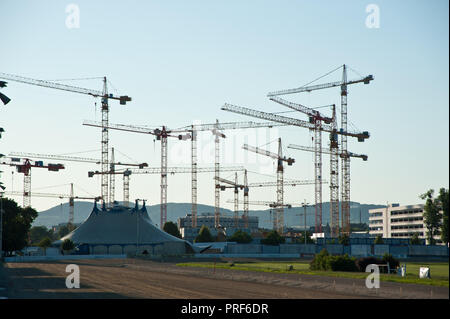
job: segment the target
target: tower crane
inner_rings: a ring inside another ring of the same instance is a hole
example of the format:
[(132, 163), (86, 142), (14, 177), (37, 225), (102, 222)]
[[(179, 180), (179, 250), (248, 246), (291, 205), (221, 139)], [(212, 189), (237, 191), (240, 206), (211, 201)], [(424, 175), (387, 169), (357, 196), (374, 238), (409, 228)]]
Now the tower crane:
[[(111, 99), (120, 101), (120, 105), (124, 105), (132, 100), (131, 97), (125, 95), (121, 96), (116, 96), (108, 92), (107, 81), (107, 77), (103, 77), (103, 91), (89, 89), (41, 80), (15, 75), (3, 73), (0, 72), (0, 78), (12, 81), (60, 90), (83, 94), (89, 95), (96, 98), (100, 97), (102, 106), (102, 131), (101, 150), (101, 171), (104, 172), (108, 171), (108, 162), (109, 138), (108, 134), (109, 112), (109, 100)], [(108, 175), (103, 174), (101, 184), (101, 195), (103, 203), (108, 203)]]
[[(102, 162), (98, 159), (82, 157), (76, 157), (60, 155), (40, 154), (35, 153), (17, 152), (11, 152), (8, 156), (16, 156), (29, 158), (34, 159), (50, 159), (63, 161), (74, 162), (80, 162), (100, 164)], [(114, 157), (114, 148), (112, 148), (112, 153), (110, 165), (110, 170), (105, 172), (105, 175), (114, 176), (115, 166), (126, 166), (143, 168), (148, 167), (148, 163), (131, 163), (115, 162)], [(109, 200), (112, 201), (104, 204), (109, 207), (114, 200), (115, 194), (115, 181), (114, 177), (110, 179), (110, 184), (109, 191), (110, 189)], [(127, 177), (123, 174), (124, 178)]]
[[(340, 81), (322, 84), (308, 86), (304, 86), (297, 88), (277, 91), (268, 93), (267, 96), (271, 97), (281, 95), (305, 92), (310, 92), (315, 90), (326, 89), (336, 87), (340, 87), (341, 99), (341, 130), (345, 132), (347, 131), (348, 116), (347, 111), (347, 98), (348, 92), (347, 87), (350, 85), (360, 83), (368, 84), (374, 79), (373, 75), (370, 75), (354, 80), (347, 81), (347, 67), (344, 63), (342, 67), (342, 80)], [(349, 233), (350, 229), (350, 161), (349, 156), (341, 157), (342, 184), (341, 191), (341, 209), (344, 222), (345, 222), (343, 226), (345, 232)], [(347, 135), (341, 135), (341, 150), (345, 155), (347, 152)]]
[(9, 162), (0, 162), (1, 165), (7, 165), (16, 167), (18, 173), (23, 173), (24, 175), (23, 198), (23, 207), (30, 207), (31, 203), (31, 168), (45, 168), (49, 171), (58, 171), (65, 168), (62, 164), (50, 164), (44, 165), (43, 161), (34, 161), (29, 159), (25, 159), (10, 157), (2, 157), (9, 159)]
[[(100, 197), (94, 197), (78, 196), (74, 195), (73, 187), (73, 183), (71, 183), (70, 186), (70, 194), (43, 193), (35, 192), (34, 192), (30, 195), (34, 197), (58, 198), (62, 199), (65, 198), (69, 198), (69, 217), (68, 224), (74, 225), (74, 203), (75, 199), (86, 200), (93, 200), (97, 201), (101, 199)], [(13, 196), (22, 196), (23, 194), (22, 192), (14, 191), (5, 191), (7, 192), (2, 192), (3, 194)]]
[[(219, 122), (216, 118), (216, 122), (212, 133), (215, 137), (215, 177), (219, 179), (220, 173), (220, 138), (226, 138), (225, 134), (219, 131)], [(214, 210), (215, 222), (215, 228), (218, 228), (220, 224), (220, 191), (218, 187), (219, 185), (216, 178), (215, 191), (215, 206)], [(236, 174), (236, 180), (237, 178), (237, 172)]]
[[(248, 226), (248, 195), (250, 187), (271, 187), (278, 186), (278, 182), (266, 182), (248, 183), (246, 172), (246, 169), (244, 175), (244, 184), (239, 184), (235, 177), (235, 182), (221, 178), (217, 179), (222, 183), (228, 185), (219, 185), (220, 190), (224, 191), (225, 189), (230, 188), (234, 188), (235, 199), (234, 203), (235, 213), (235, 223), (237, 226), (238, 212), (238, 206), (239, 202), (238, 197), (238, 190), (244, 190), (244, 201), (242, 202), (244, 205), (243, 219), (245, 228), (249, 227)], [(309, 185), (314, 184), (314, 181), (308, 180), (294, 180), (290, 181), (284, 181), (284, 186), (290, 186)]]
[(314, 145), (315, 153), (314, 151), (315, 183), (315, 232), (321, 232), (322, 218), (322, 156), (320, 151), (322, 147), (321, 129), (322, 121), (327, 124), (331, 124), (333, 120), (332, 118), (326, 117), (316, 110), (297, 103), (290, 102), (276, 96), (270, 98), (270, 100), (303, 113), (309, 116), (309, 122), (314, 124)]
[[(287, 117), (279, 115), (256, 110), (225, 103), (221, 108), (223, 110), (235, 113), (272, 121), (305, 128), (315, 129), (315, 125), (311, 123), (297, 119)], [(361, 132), (355, 132), (343, 130), (344, 129), (337, 130), (335, 119), (330, 125), (324, 124), (320, 125), (320, 130), (331, 133), (330, 138), (331, 138), (330, 147), (333, 151), (332, 159), (336, 161), (331, 161), (331, 171), (334, 172), (333, 178), (329, 181), (331, 186), (338, 184), (338, 181), (333, 180), (337, 177), (337, 150), (338, 145), (337, 138), (338, 135), (344, 135), (357, 138), (358, 142), (364, 142), (365, 139), (369, 138), (369, 132), (365, 131)], [(338, 203), (338, 189), (330, 187), (331, 193), (330, 197), (336, 198), (336, 200), (331, 203), (333, 213), (335, 216), (337, 211), (337, 226), (339, 223), (339, 207), (333, 207), (333, 203)]]
[(274, 226), (277, 231), (281, 234), (283, 233), (284, 219), (283, 197), (284, 195), (283, 184), (284, 186), (283, 177), (284, 168), (283, 166), (283, 162), (287, 162), (290, 167), (295, 161), (295, 159), (283, 157), (282, 153), (282, 149), (281, 138), (278, 138), (278, 154), (272, 153), (272, 152), (255, 147), (244, 144), (243, 149), (250, 151), (273, 158), (277, 160), (277, 201), (278, 205), (277, 210), (276, 217), (274, 218), (275, 222)]
[[(243, 122), (229, 122), (219, 123), (217, 119), (215, 123), (203, 124), (194, 124), (186, 126), (173, 130), (173, 132), (186, 134), (184, 139), (187, 139), (189, 133), (191, 140), (191, 181), (192, 203), (192, 219), (193, 227), (197, 226), (197, 150), (197, 134), (201, 131), (211, 131), (215, 138), (215, 167), (218, 169), (214, 172), (216, 177), (220, 177), (219, 152), (219, 142), (220, 138), (225, 138), (225, 134), (219, 131), (234, 129), (240, 129), (259, 128), (266, 127), (270, 128), (280, 126), (285, 126), (286, 124), (282, 123), (264, 122), (260, 123), (251, 121)], [(147, 134), (152, 134), (151, 129), (147, 127), (118, 124), (110, 124), (108, 127), (112, 129)], [(220, 191), (219, 193), (216, 186), (215, 189), (215, 224), (218, 225), (220, 218)], [(97, 127), (101, 127), (98, 122), (90, 121), (85, 120), (82, 125)], [(181, 134), (178, 139), (183, 139)]]

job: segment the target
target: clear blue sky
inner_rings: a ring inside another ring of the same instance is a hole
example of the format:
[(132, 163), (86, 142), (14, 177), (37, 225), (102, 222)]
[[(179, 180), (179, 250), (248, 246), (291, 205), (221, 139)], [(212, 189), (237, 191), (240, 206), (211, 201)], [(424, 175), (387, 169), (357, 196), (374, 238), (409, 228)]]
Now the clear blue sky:
[[(17, 1), (5, 0), (0, 2), (1, 30), (0, 71), (40, 79), (82, 78), (106, 75), (119, 93), (132, 96), (133, 102), (124, 107), (111, 102), (110, 123), (164, 125), (174, 128), (200, 122), (256, 120), (219, 110), (225, 102), (272, 112), (287, 110), (267, 99), (266, 92), (300, 86), (345, 63), (362, 75), (373, 74), (375, 79), (370, 85), (349, 86), (348, 112), (352, 127), (371, 132), (371, 138), (363, 144), (350, 139), (348, 150), (369, 155), (368, 163), (353, 159), (351, 169), (352, 187), (351, 200), (365, 203), (387, 203), (414, 204), (422, 202), (417, 196), (430, 188), (448, 187), (449, 144), (448, 1), (266, 1), (262, 0), (234, 1)], [(7, 130), (0, 141), (0, 152), (22, 151), (49, 154), (63, 154), (93, 150), (98, 151), (79, 155), (100, 158), (100, 137), (99, 129), (82, 126), (83, 119), (100, 120), (99, 105), (95, 109), (93, 98), (83, 95), (10, 82), (3, 92), (12, 98), (12, 102), (1, 109), (0, 126)], [(290, 127), (269, 131), (229, 133), (225, 145), (227, 159), (223, 159), (224, 165), (245, 164), (250, 170), (274, 175), (274, 163), (259, 157), (248, 163), (237, 160), (243, 156), (242, 144), (247, 141), (262, 145), (281, 136), (286, 147), (289, 143), (311, 145), (311, 135), (306, 129)], [(54, 173), (36, 169), (32, 173), (32, 189), (65, 194), (69, 186), (41, 189), (48, 186), (74, 183), (91, 194), (100, 193), (99, 179), (87, 179), (87, 171), (100, 168), (83, 164), (67, 163), (65, 172)], [(137, 161), (146, 161), (152, 166), (160, 166), (159, 143), (145, 135), (110, 131), (111, 145)], [(131, 198), (147, 198), (152, 204), (159, 203), (159, 176), (132, 176)], [(296, 158), (296, 164), (286, 169), (286, 178), (313, 179), (313, 155), (287, 149), (286, 154)], [(339, 103), (339, 88), (306, 94), (290, 95), (284, 98), (311, 106)], [(169, 176), (169, 202), (190, 202), (190, 175)], [(189, 165), (189, 142), (171, 141), (169, 165)], [(212, 173), (199, 177), (199, 202), (214, 205)], [(313, 201), (313, 186), (286, 190), (285, 202)], [(202, 133), (199, 153), (203, 153), (200, 165), (213, 165), (211, 133)], [(80, 12), (80, 29), (66, 28), (66, 6), (71, 3), (78, 5)], [(380, 10), (380, 28), (366, 28), (366, 5), (376, 3)], [(22, 175), (14, 174), (14, 186), (10, 167), (3, 167), (2, 179), (10, 191), (22, 189)], [(275, 200), (275, 189), (251, 191), (251, 200)], [(32, 198), (33, 207), (44, 209), (61, 202)], [(101, 80), (66, 83), (101, 90)], [(233, 208), (224, 201), (233, 198), (231, 191), (222, 193), (223, 207)], [(324, 82), (339, 80), (341, 75), (336, 72), (320, 80)], [(324, 178), (329, 179), (329, 159), (324, 155)], [(121, 179), (117, 178), (117, 198), (121, 199)], [(328, 186), (324, 185), (323, 201), (329, 200)], [(250, 182), (271, 179), (252, 175)], [(286, 115), (306, 119), (302, 114), (287, 113)], [(349, 72), (349, 78), (359, 77), (356, 73)], [(245, 138), (245, 133), (258, 136)]]

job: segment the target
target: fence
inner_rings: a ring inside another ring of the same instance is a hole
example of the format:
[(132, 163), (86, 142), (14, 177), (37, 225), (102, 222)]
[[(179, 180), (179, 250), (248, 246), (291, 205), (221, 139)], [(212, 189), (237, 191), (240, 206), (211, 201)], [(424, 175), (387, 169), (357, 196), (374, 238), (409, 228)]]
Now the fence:
[(347, 254), (354, 257), (360, 257), (375, 256), (380, 257), (387, 253), (397, 258), (424, 257), (437, 257), (441, 258), (450, 256), (448, 247), (439, 245), (434, 246), (416, 245), (396, 245), (382, 244), (378, 245), (372, 244), (353, 244), (349, 245), (331, 244), (282, 244), (276, 246), (257, 244), (244, 244), (228, 243), (225, 247), (223, 253), (236, 255), (243, 254), (277, 254), (282, 255), (291, 254), (295, 254), (300, 257), (312, 256), (317, 253), (319, 253), (322, 249), (326, 249), (331, 255), (336, 255)]

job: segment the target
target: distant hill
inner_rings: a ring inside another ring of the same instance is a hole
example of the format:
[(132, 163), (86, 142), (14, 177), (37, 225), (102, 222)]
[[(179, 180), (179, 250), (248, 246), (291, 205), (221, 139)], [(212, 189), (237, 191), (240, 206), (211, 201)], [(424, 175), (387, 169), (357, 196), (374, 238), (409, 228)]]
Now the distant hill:
[[(41, 212), (33, 223), (33, 226), (44, 226), (49, 227), (67, 222), (69, 217), (69, 204), (65, 203)], [(385, 205), (367, 204), (362, 204), (355, 202), (351, 202), (351, 223), (359, 223), (361, 213), (361, 223), (368, 223), (369, 216), (367, 211), (370, 209), (385, 207)], [(191, 203), (167, 203), (167, 221), (177, 222), (178, 218), (182, 217), (191, 212)], [(91, 202), (79, 201), (75, 201), (74, 219), (75, 223), (81, 223), (88, 217), (92, 210), (94, 204)], [(304, 213), (304, 209), (299, 207), (289, 209), (285, 209), (285, 215), (284, 219), (287, 226), (303, 226), (304, 216), (297, 216)], [(259, 217), (259, 226), (265, 228), (272, 228), (271, 212), (268, 208), (264, 210), (250, 210), (249, 215)], [(160, 204), (147, 206), (150, 217), (155, 224), (160, 224)], [(329, 202), (322, 203), (322, 219), (324, 226), (329, 222)], [(307, 207), (307, 225), (312, 226), (315, 224), (314, 207)], [(214, 207), (208, 205), (198, 204), (198, 214), (214, 212)], [(233, 211), (226, 209), (221, 209), (221, 214), (233, 216)], [(130, 207), (134, 206), (134, 203), (129, 203)]]

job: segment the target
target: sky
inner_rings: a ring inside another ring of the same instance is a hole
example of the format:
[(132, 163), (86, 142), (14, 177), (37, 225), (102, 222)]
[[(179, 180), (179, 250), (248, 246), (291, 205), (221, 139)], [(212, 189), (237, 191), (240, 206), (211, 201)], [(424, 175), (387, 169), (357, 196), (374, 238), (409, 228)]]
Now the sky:
[[(132, 96), (132, 101), (125, 106), (111, 100), (109, 118), (110, 123), (176, 128), (196, 123), (256, 121), (258, 119), (223, 111), (221, 105), (228, 103), (269, 112), (284, 112), (288, 109), (269, 100), (266, 95), (271, 91), (302, 86), (345, 64), (349, 66), (348, 79), (373, 74), (374, 80), (368, 85), (358, 84), (349, 86), (348, 101), (349, 128), (358, 131), (369, 131), (371, 136), (363, 144), (349, 138), (348, 151), (368, 155), (367, 163), (355, 158), (351, 162), (351, 200), (367, 204), (399, 203), (403, 205), (422, 203), (418, 196), (430, 189), (448, 188), (449, 174), (449, 72), (449, 35), (448, 0), (420, 1), (333, 1), (200, 0), (184, 1), (22, 1), (2, 0), (0, 4), (1, 20), (0, 72), (46, 80), (97, 78), (89, 80), (64, 81), (60, 83), (102, 90), (102, 80), (96, 77), (108, 76), (110, 93)], [(0, 141), (0, 153), (24, 152), (100, 158), (100, 129), (81, 125), (84, 120), (101, 121), (100, 102), (89, 96), (9, 81), (7, 88), (1, 90), (13, 100), (7, 106), (0, 106), (0, 125), (5, 131)], [(291, 126), (223, 132), (228, 136), (221, 142), (221, 166), (245, 166), (249, 171), (249, 182), (275, 181), (275, 162), (268, 157), (247, 153), (241, 147), (245, 143), (277, 152), (277, 138), (282, 137), (284, 155), (295, 158), (295, 164), (285, 168), (285, 179), (314, 180), (313, 154), (286, 148), (288, 144), (312, 146), (312, 132), (303, 128)], [(65, 162), (65, 169), (59, 172), (32, 169), (32, 191), (67, 194), (72, 182), (77, 196), (100, 195), (100, 178), (87, 178), (87, 171), (101, 169), (94, 164)], [(160, 167), (160, 143), (149, 135), (110, 130), (110, 143), (116, 150), (116, 158), (121, 161), (146, 162), (152, 167)], [(150, 205), (160, 202), (160, 177), (156, 175), (133, 175), (130, 184), (130, 199), (145, 198)], [(339, 88), (282, 96), (282, 98), (312, 107), (340, 104)], [(169, 175), (168, 202), (191, 202), (190, 174)], [(169, 166), (190, 166), (190, 142), (169, 139)], [(211, 131), (199, 134), (199, 166), (212, 166), (214, 162), (214, 145)], [(214, 188), (213, 173), (199, 174), (198, 203), (214, 205)], [(314, 202), (314, 186), (285, 187), (285, 203)], [(23, 190), (23, 176), (8, 166), (3, 166), (1, 179), (8, 190)], [(276, 200), (276, 188), (250, 190), (250, 200)], [(32, 197), (32, 206), (40, 211), (66, 200)], [(313, 83), (318, 84), (342, 80), (342, 71), (337, 70)], [(221, 206), (231, 209), (232, 189), (221, 193)], [(323, 155), (323, 178), (329, 181), (329, 156)], [(116, 199), (122, 200), (121, 178), (117, 177)], [(305, 115), (291, 112), (282, 115), (307, 120)], [(323, 201), (329, 201), (328, 184), (323, 186)], [(234, 180), (234, 172), (222, 172), (221, 177)], [(317, 109), (330, 116), (330, 107)], [(323, 147), (327, 147), (328, 136), (323, 134)], [(78, 21), (73, 8), (78, 9)]]

